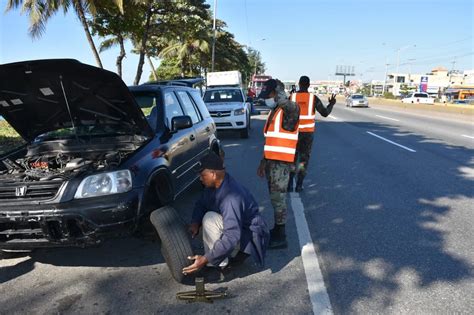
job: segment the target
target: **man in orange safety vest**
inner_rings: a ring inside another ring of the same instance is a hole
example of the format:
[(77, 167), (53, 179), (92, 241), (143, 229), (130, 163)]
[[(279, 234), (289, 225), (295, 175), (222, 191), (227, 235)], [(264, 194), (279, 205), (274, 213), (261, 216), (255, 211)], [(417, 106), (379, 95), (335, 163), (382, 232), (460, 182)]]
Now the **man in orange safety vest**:
[(308, 76), (301, 76), (299, 80), (299, 89), (297, 92), (290, 95), (290, 100), (297, 103), (300, 108), (298, 141), (296, 151), (295, 166), (290, 173), (290, 176), (287, 191), (292, 192), (293, 190), (293, 185), (295, 174), (296, 176), (296, 184), (295, 191), (300, 193), (303, 189), (303, 181), (306, 175), (313, 142), (315, 127), (315, 116), (317, 110), (323, 117), (327, 117), (331, 112), (336, 102), (335, 94), (332, 94), (330, 98), (328, 98), (329, 103), (326, 108), (317, 96), (307, 91), (310, 85), (310, 80)]

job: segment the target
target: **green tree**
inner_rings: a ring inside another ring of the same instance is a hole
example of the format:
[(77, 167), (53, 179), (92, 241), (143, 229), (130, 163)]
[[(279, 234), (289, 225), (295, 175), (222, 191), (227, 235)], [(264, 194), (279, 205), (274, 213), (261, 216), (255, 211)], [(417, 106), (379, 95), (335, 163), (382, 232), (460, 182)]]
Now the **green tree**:
[(30, 22), (29, 31), (30, 35), (34, 38), (39, 38), (45, 32), (46, 24), (52, 16), (61, 10), (62, 10), (65, 15), (70, 9), (74, 10), (82, 25), (88, 41), (97, 63), (99, 67), (103, 68), (102, 64), (91, 34), (87, 21), (86, 14), (94, 15), (96, 12), (98, 7), (102, 5), (109, 5), (113, 3), (123, 12), (123, 0), (46, 0), (29, 0), (25, 1), (21, 0), (8, 0), (6, 8), (6, 12), (21, 7), (21, 12), (28, 14)]
[(141, 27), (141, 22), (143, 18), (143, 12), (137, 10), (137, 6), (130, 2), (125, 2), (122, 13), (118, 7), (114, 5), (104, 5), (98, 9), (94, 17), (88, 20), (92, 34), (97, 35), (104, 39), (100, 44), (99, 51), (102, 52), (116, 46), (119, 46), (119, 53), (116, 60), (117, 72), (121, 78), (122, 76), (122, 62), (126, 55), (125, 46), (125, 41), (130, 38), (133, 31)]

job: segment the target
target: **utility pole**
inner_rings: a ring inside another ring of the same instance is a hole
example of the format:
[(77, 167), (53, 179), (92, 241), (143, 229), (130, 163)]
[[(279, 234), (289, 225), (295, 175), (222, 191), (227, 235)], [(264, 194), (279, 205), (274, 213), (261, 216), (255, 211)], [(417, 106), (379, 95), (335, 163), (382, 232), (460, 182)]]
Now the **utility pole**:
[(211, 66), (211, 72), (214, 72), (215, 58), (215, 52), (216, 34), (217, 33), (216, 26), (216, 20), (217, 4), (217, 0), (214, 0), (214, 6), (213, 25), (213, 36), (212, 47)]
[(385, 73), (383, 83), (382, 97), (385, 93), (386, 83), (386, 79), (387, 75), (388, 67), (390, 64), (386, 63), (388, 62), (386, 60), (385, 67)]

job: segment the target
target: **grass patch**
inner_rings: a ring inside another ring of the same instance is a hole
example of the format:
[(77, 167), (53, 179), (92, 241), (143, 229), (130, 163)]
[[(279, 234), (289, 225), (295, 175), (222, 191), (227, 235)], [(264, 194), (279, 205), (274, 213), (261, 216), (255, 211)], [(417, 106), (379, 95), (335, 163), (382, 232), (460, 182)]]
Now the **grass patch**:
[(6, 152), (10, 151), (16, 147), (20, 146), (26, 142), (18, 135), (18, 134), (6, 121), (2, 120), (0, 122), (0, 154), (6, 153)]

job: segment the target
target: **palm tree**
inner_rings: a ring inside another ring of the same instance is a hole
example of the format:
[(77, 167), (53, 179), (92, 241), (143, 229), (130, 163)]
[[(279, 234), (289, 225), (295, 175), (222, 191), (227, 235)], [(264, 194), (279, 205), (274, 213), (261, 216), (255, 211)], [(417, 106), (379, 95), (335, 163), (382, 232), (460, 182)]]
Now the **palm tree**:
[(181, 69), (181, 74), (183, 77), (187, 75), (195, 75), (197, 71), (195, 66), (200, 64), (192, 61), (200, 61), (200, 56), (209, 53), (209, 43), (207, 40), (198, 38), (187, 38), (189, 39), (182, 40), (178, 39), (170, 41), (169, 45), (160, 52), (159, 57), (162, 58), (171, 58), (176, 57), (180, 65)]
[(45, 32), (46, 24), (51, 17), (61, 9), (65, 15), (71, 7), (75, 12), (81, 23), (84, 29), (87, 39), (92, 50), (97, 63), (99, 67), (103, 68), (102, 64), (91, 34), (89, 28), (86, 18), (86, 13), (95, 14), (99, 2), (106, 3), (112, 1), (123, 13), (123, 0), (105, 0), (101, 1), (91, 0), (29, 0), (25, 1), (21, 0), (8, 0), (6, 8), (7, 12), (13, 9), (21, 7), (21, 12), (28, 14), (30, 21), (29, 34), (34, 38), (39, 38)]

